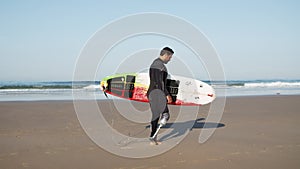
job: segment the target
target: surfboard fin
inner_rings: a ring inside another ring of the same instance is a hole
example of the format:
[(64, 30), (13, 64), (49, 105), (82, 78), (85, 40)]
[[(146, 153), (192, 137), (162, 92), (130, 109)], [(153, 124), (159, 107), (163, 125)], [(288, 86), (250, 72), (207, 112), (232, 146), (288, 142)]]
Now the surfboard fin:
[(107, 99), (108, 99), (108, 96), (106, 92), (106, 87), (105, 86), (101, 84), (101, 88), (100, 88), (103, 92)]
[(106, 92), (104, 90), (103, 92), (107, 99), (108, 99), (108, 96)]

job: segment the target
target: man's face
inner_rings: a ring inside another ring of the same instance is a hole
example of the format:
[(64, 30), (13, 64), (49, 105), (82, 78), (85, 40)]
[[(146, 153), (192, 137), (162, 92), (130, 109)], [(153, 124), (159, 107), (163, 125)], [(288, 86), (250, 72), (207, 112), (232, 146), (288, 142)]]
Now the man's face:
[(171, 54), (172, 55), (165, 54), (165, 61), (164, 59), (165, 63), (168, 63), (171, 59), (173, 55)]

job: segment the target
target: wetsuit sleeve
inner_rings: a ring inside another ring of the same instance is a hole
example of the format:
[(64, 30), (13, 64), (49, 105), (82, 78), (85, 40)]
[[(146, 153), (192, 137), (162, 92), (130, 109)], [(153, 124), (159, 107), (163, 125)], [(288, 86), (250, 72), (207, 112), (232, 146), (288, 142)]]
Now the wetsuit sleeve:
[(163, 90), (166, 96), (170, 95), (168, 90), (167, 89), (167, 79), (168, 73), (163, 71), (162, 73), (161, 71), (163, 78), (163, 80), (164, 84), (163, 82), (164, 87), (163, 85), (164, 89), (165, 90)]

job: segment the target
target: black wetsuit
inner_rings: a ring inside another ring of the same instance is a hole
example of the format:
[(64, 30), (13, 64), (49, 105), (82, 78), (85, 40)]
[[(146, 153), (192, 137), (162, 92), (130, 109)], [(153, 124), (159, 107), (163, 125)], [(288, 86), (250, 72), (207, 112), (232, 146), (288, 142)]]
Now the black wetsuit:
[[(148, 90), (147, 93), (148, 99), (151, 92), (152, 91), (156, 89), (159, 89), (164, 92), (165, 96), (169, 95), (169, 92), (166, 85), (167, 84), (167, 80), (168, 72), (166, 66), (165, 66), (163, 61), (159, 58), (158, 58), (154, 60), (150, 67), (149, 73), (150, 79), (150, 85)], [(152, 137), (155, 133), (158, 127), (159, 116), (156, 118), (152, 118), (151, 125), (151, 132), (150, 137)], [(165, 107), (165, 108), (162, 114), (162, 116), (168, 120), (169, 118), (169, 112), (167, 104), (167, 101)], [(153, 115), (156, 112), (152, 112)]]

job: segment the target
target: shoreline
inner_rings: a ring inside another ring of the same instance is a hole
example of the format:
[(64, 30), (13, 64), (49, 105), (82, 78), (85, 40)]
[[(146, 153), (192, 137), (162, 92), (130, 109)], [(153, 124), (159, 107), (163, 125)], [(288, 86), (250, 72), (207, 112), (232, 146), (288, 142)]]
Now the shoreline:
[[(300, 113), (300, 95), (290, 96), (277, 95), (273, 96), (247, 96), (227, 98), (223, 116), (214, 133), (203, 145), (198, 142), (199, 134), (206, 129), (203, 125), (206, 119), (210, 105), (200, 106), (197, 117), (198, 121), (184, 139), (176, 146), (163, 154), (149, 158), (134, 159), (118, 156), (110, 153), (96, 145), (86, 134), (78, 121), (72, 100), (66, 101), (32, 101), (0, 102), (0, 168), (64, 168), (68, 169), (77, 168), (143, 168), (169, 168), (173, 169), (192, 168), (228, 168), (232, 169), (247, 168), (253, 168), (280, 169), (286, 167), (293, 169), (300, 167), (300, 129), (299, 125)], [(108, 122), (114, 119), (114, 129), (126, 135), (137, 135), (137, 137), (148, 137), (150, 128), (145, 128), (148, 124), (128, 123), (124, 117), (116, 112), (114, 106), (110, 107), (111, 100), (96, 101)], [(131, 102), (135, 109), (143, 111), (150, 108), (147, 103)], [(179, 106), (170, 106), (171, 118), (168, 123), (173, 123)], [(163, 133), (166, 129), (177, 130), (171, 127), (161, 129)]]
[[(38, 99), (34, 100), (0, 100), (0, 103), (13, 102), (72, 102), (76, 99)], [(300, 94), (271, 94), (267, 95), (240, 95), (226, 96), (226, 99), (235, 98), (239, 98), (250, 97), (248, 98), (255, 97), (287, 97), (291, 96), (292, 97), (297, 96), (295, 97), (300, 96)], [(80, 99), (75, 101), (95, 101), (99, 102), (103, 101), (116, 100), (138, 102), (138, 101), (129, 100), (120, 98), (114, 96), (110, 96), (112, 97), (107, 99), (106, 98), (100, 99)], [(145, 102), (141, 102), (139, 103), (143, 103)], [(112, 98), (113, 97), (115, 98)]]

